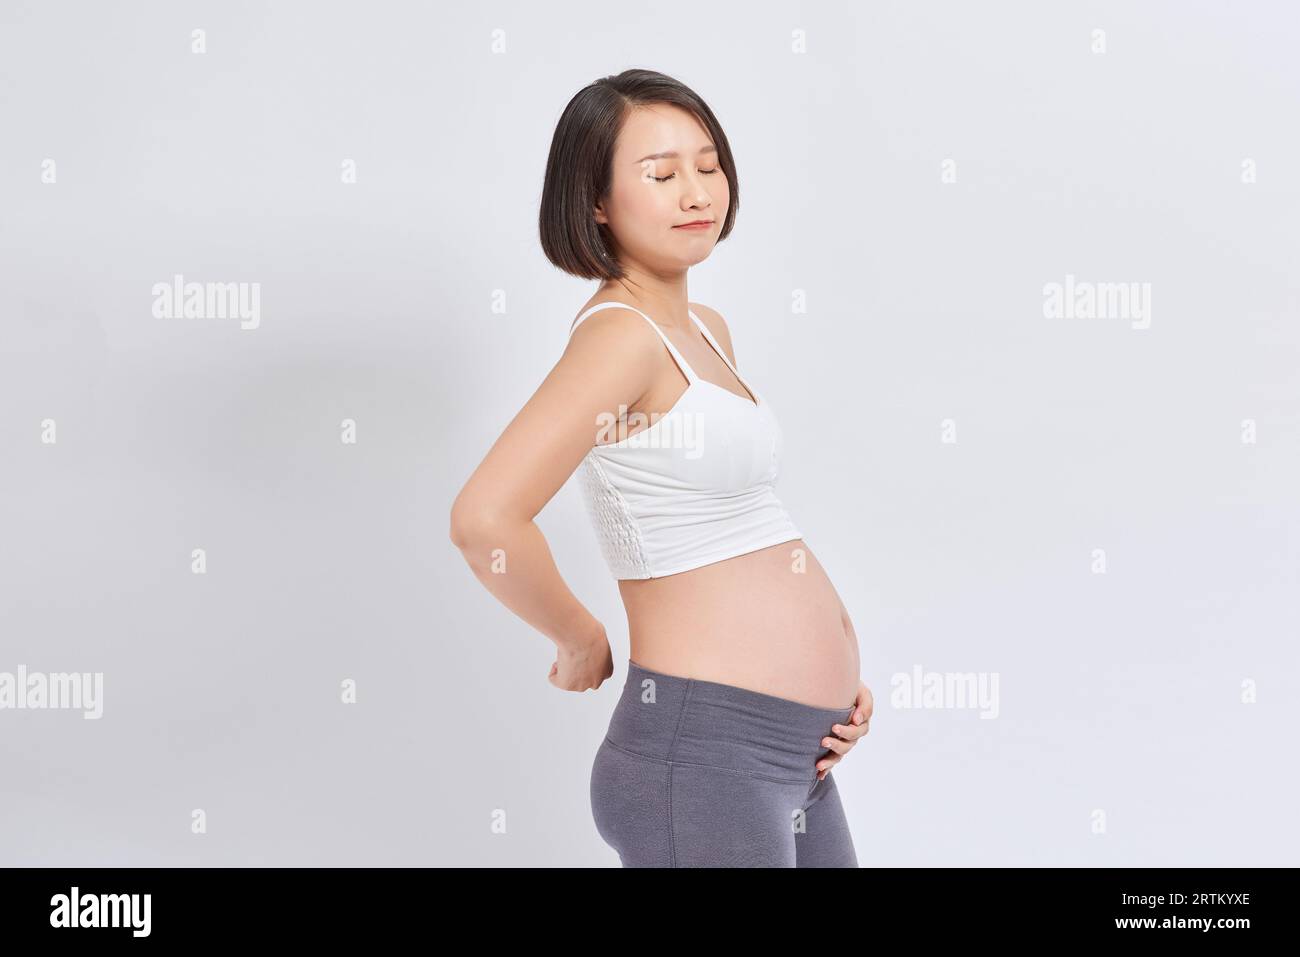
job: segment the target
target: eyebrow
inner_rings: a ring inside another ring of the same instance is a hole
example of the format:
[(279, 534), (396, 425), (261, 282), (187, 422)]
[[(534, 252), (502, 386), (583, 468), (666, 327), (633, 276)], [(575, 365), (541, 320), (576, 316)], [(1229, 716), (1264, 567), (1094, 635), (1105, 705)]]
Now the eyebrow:
[[(641, 163), (647, 160), (662, 159), (675, 159), (680, 157), (677, 151), (666, 151), (648, 155), (635, 162)], [(715, 146), (711, 144), (700, 149), (698, 154), (703, 154), (713, 152), (717, 152)]]

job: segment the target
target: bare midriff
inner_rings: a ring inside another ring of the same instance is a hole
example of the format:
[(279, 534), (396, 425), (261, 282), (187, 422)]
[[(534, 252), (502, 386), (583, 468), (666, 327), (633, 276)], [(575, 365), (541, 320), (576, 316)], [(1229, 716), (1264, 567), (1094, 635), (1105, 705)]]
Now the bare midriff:
[(631, 660), (644, 668), (673, 675), (728, 684), (822, 708), (850, 708), (855, 701), (859, 684), (859, 651), (840, 614), (840, 601), (828, 576), (805, 542), (797, 539), (661, 578), (618, 581), (628, 618)]

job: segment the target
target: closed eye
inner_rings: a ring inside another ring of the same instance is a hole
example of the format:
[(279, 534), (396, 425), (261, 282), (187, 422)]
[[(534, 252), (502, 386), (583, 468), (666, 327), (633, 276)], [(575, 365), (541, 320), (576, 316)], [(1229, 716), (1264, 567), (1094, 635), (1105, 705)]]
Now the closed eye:
[[(674, 177), (675, 172), (664, 177), (651, 177), (657, 182), (665, 182)], [(709, 170), (699, 170), (700, 173), (705, 174), (712, 174), (718, 172), (718, 168), (716, 168)]]

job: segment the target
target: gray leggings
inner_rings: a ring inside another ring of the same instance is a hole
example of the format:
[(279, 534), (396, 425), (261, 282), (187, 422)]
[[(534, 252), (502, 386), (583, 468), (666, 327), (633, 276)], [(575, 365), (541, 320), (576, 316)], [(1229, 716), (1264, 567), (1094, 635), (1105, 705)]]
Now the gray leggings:
[(623, 867), (858, 867), (855, 850), (832, 772), (818, 782), (814, 762), (830, 752), (820, 744), (834, 723), (847, 723), (853, 708), (825, 709), (721, 683), (669, 675), (647, 669), (629, 660), (628, 677), (591, 770), (590, 797), (595, 825), (602, 839), (618, 853)]

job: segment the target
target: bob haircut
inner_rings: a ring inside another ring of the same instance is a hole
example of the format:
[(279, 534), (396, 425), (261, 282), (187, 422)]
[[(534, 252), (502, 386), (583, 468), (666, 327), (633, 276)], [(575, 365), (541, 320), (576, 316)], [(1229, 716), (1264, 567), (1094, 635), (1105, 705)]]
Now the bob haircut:
[(636, 107), (661, 103), (681, 107), (695, 116), (705, 128), (716, 149), (716, 159), (729, 184), (730, 203), (717, 241), (725, 239), (731, 233), (739, 203), (739, 190), (733, 157), (725, 134), (710, 108), (695, 92), (673, 78), (651, 70), (633, 69), (597, 80), (577, 93), (568, 103), (555, 129), (547, 162), (539, 215), (541, 246), (547, 258), (561, 270), (581, 278), (607, 280), (624, 278), (625, 272), (612, 252), (613, 244), (607, 225), (594, 222), (594, 204), (607, 196), (612, 184), (612, 161), (617, 137), (629, 112)]

